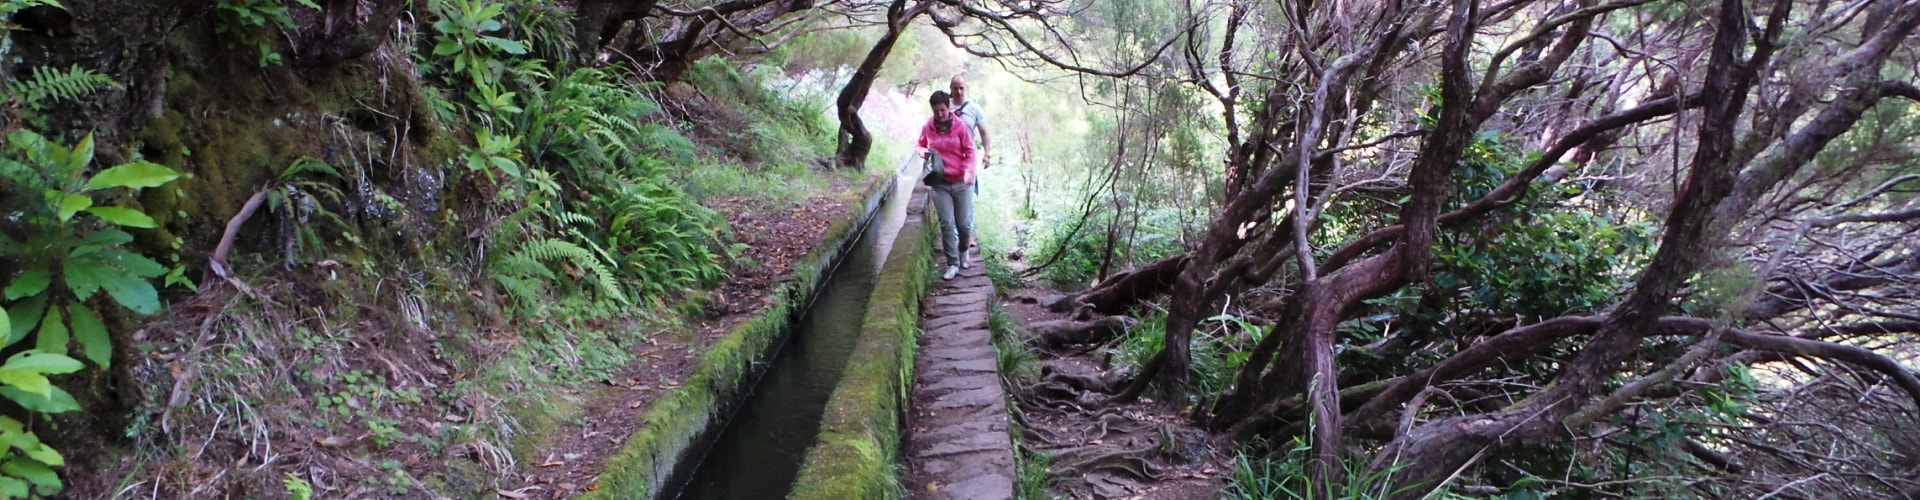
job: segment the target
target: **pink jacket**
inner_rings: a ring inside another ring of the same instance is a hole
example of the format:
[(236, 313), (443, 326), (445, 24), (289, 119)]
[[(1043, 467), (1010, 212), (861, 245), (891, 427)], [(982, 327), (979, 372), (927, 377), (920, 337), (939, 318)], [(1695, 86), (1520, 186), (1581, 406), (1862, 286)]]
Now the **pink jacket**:
[(953, 125), (947, 134), (939, 133), (932, 118), (923, 127), (917, 146), (938, 152), (946, 169), (945, 180), (950, 183), (959, 183), (972, 184), (974, 177), (978, 157), (973, 146), (973, 141), (965, 124), (956, 117), (952, 120)]

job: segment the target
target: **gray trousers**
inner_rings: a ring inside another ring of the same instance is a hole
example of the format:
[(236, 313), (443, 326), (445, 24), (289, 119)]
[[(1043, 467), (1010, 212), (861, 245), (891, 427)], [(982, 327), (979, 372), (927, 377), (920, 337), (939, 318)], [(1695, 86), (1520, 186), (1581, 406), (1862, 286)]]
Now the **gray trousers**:
[(931, 200), (940, 216), (943, 251), (948, 266), (959, 266), (961, 252), (966, 250), (967, 241), (972, 237), (973, 215), (973, 197), (972, 186), (964, 184), (942, 184), (929, 186)]

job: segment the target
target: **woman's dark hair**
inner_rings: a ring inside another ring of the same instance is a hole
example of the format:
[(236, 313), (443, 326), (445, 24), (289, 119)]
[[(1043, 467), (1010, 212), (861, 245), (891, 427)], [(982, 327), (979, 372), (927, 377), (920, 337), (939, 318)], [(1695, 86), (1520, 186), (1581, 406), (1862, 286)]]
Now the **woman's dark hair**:
[(929, 106), (937, 106), (943, 104), (951, 104), (951, 96), (945, 91), (935, 91), (931, 96), (929, 102)]

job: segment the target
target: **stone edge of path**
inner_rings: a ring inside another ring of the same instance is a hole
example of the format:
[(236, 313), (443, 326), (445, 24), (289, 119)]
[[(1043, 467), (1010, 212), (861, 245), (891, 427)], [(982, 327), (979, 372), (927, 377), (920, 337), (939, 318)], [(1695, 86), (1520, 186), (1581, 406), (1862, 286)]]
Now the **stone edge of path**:
[(795, 265), (793, 275), (771, 292), (768, 307), (728, 332), (701, 355), (696, 369), (681, 387), (662, 396), (649, 408), (639, 429), (627, 439), (620, 452), (607, 460), (594, 484), (598, 488), (580, 496), (584, 499), (621, 499), (658, 498), (671, 492), (675, 474), (694, 447), (709, 438), (747, 389), (754, 365), (768, 361), (773, 347), (782, 340), (795, 316), (824, 282), (835, 261), (841, 258), (861, 227), (882, 204), (885, 195), (893, 189), (896, 174), (868, 176), (858, 206), (824, 231), (817, 247)]
[(902, 443), (900, 426), (913, 372), (916, 326), (931, 267), (930, 250), (936, 231), (929, 230), (920, 211), (925, 189), (916, 189), (908, 208), (908, 214), (877, 279), (863, 321), (860, 336), (843, 375), (829, 399), (815, 443), (809, 448), (788, 499), (818, 500), (896, 498), (900, 496), (894, 460)]
[(1015, 463), (1003, 388), (1000, 381), (997, 356), (988, 327), (988, 306), (995, 292), (982, 263), (963, 270), (953, 281), (936, 281), (928, 287), (920, 321), (923, 329), (914, 362), (910, 409), (907, 415), (907, 475), (903, 481), (909, 498), (985, 500), (1014, 498), (1016, 484)]

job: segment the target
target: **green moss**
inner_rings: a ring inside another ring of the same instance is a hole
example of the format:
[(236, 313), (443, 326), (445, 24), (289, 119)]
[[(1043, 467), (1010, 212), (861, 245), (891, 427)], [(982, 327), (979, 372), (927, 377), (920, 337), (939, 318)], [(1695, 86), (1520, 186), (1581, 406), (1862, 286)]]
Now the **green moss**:
[(899, 425), (910, 393), (920, 299), (924, 295), (931, 266), (930, 252), (934, 226), (922, 221), (909, 221), (900, 229), (902, 237), (895, 244), (876, 283), (863, 324), (862, 331), (843, 378), (830, 397), (815, 445), (808, 451), (789, 498), (832, 500), (846, 499), (899, 498), (905, 495), (894, 467), (901, 439)]
[(795, 305), (804, 303), (826, 282), (826, 272), (857, 235), (853, 230), (864, 216), (877, 209), (881, 194), (892, 186), (891, 178), (871, 177), (857, 197), (866, 199), (866, 203), (849, 203), (850, 209), (826, 230), (817, 248), (794, 267), (794, 278), (770, 291), (769, 307), (722, 337), (706, 350), (692, 376), (679, 388), (658, 399), (644, 416), (645, 425), (629, 438), (619, 454), (607, 460), (595, 490), (580, 497), (584, 499), (611, 499), (648, 498), (659, 492), (661, 484), (668, 481), (690, 447), (722, 417), (721, 412), (749, 388), (743, 384), (753, 365), (767, 360), (798, 312)]

